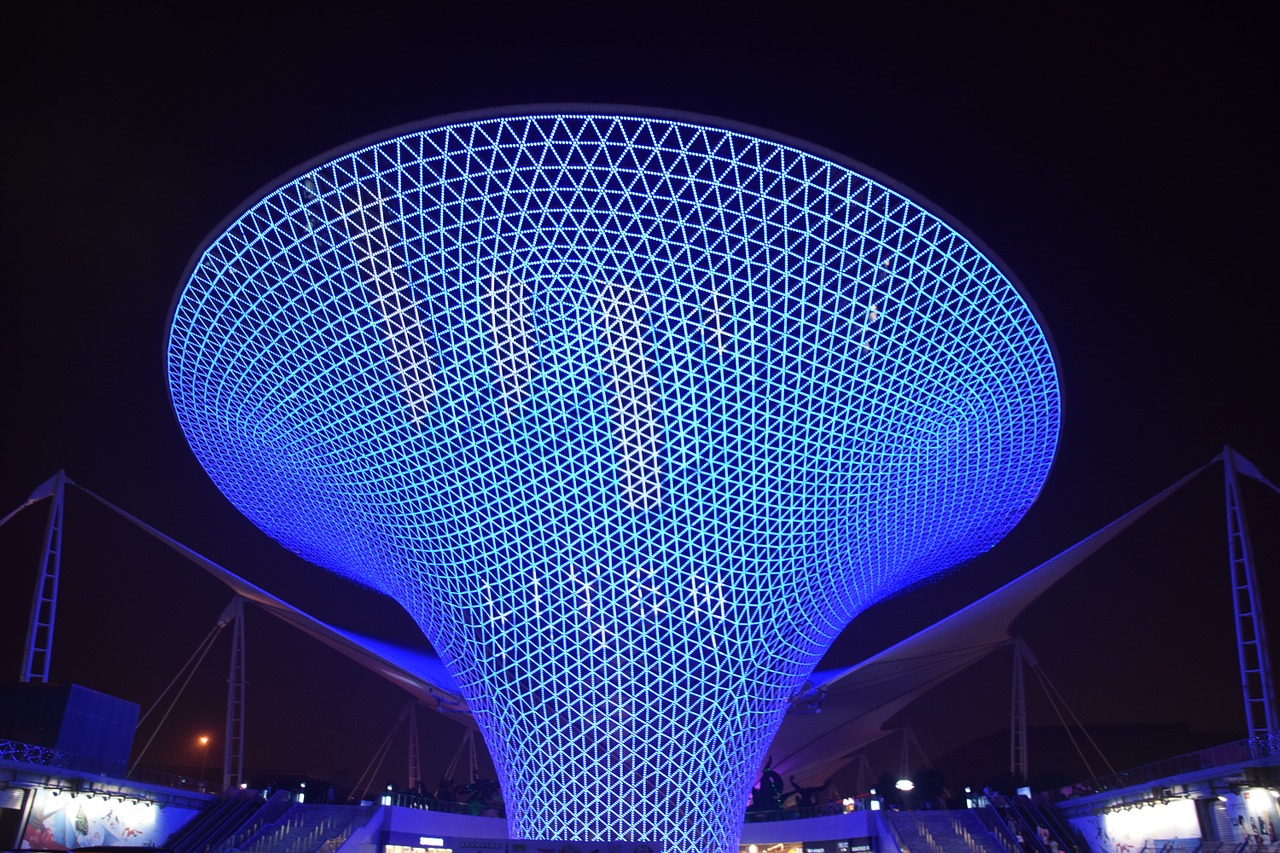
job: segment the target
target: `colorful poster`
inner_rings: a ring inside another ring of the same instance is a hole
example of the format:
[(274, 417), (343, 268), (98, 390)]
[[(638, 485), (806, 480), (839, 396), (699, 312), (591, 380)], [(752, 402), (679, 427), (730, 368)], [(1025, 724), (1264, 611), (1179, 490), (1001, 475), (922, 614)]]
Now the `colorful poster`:
[(1180, 799), (1162, 803), (1150, 803), (1125, 809), (1113, 809), (1101, 815), (1087, 815), (1070, 818), (1071, 822), (1096, 853), (1137, 853), (1149, 842), (1200, 838), (1200, 830), (1193, 800)]
[(169, 836), (194, 816), (196, 810), (171, 806), (162, 808), (150, 802), (100, 794), (90, 795), (41, 789), (35, 793), (21, 844), (22, 849), (68, 850), (83, 846), (102, 845), (147, 847), (162, 846)]
[(1263, 788), (1247, 788), (1237, 796), (1227, 795), (1226, 804), (1233, 831), (1233, 837), (1219, 839), (1236, 844), (1244, 843), (1255, 846), (1276, 844), (1279, 839), (1280, 813), (1277, 809), (1276, 796), (1271, 790)]

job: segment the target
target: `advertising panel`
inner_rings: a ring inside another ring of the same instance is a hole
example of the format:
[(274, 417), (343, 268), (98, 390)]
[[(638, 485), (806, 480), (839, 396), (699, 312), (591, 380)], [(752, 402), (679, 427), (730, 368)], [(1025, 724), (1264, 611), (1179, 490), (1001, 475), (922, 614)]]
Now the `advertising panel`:
[(1095, 851), (1102, 853), (1134, 853), (1150, 842), (1200, 838), (1200, 830), (1194, 803), (1191, 799), (1180, 799), (1164, 803), (1151, 803), (1124, 809), (1108, 811), (1102, 814), (1073, 817), (1070, 821)]
[(1277, 809), (1276, 796), (1268, 789), (1255, 787), (1242, 790), (1238, 795), (1224, 797), (1234, 836), (1220, 840), (1237, 844), (1244, 843), (1256, 846), (1276, 844), (1279, 839), (1277, 832), (1280, 827), (1280, 813)]
[(79, 847), (102, 845), (144, 847), (162, 846), (168, 837), (193, 817), (197, 810), (170, 806), (162, 808), (150, 802), (99, 794), (92, 795), (42, 789), (35, 792), (21, 844), (22, 849), (67, 850)]

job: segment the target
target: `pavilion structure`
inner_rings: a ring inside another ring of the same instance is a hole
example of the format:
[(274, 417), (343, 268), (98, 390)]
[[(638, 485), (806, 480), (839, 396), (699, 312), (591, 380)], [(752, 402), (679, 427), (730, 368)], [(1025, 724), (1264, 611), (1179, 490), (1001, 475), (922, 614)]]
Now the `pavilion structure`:
[(783, 717), (833, 637), (867, 605), (988, 550), (1024, 515), (1044, 483), (1057, 445), (1060, 398), (1052, 349), (1028, 297), (998, 259), (945, 215), (867, 167), (798, 141), (712, 119), (656, 111), (574, 107), (521, 109), (441, 119), (367, 139), (309, 162), (245, 203), (198, 248), (175, 298), (167, 347), (169, 386), (178, 423), (211, 479), (246, 516), (293, 552), (396, 598), (416, 620), (441, 656), (496, 760), (513, 838), (658, 844), (676, 852), (733, 850), (752, 783)]

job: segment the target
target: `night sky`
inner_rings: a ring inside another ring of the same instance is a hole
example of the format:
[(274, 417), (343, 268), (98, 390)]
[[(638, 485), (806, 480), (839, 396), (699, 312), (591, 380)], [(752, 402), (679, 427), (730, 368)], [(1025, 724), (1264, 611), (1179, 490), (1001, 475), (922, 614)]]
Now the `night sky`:
[[(1022, 5), (993, 10), (780, 4), (772, 13), (681, 6), (488, 8), (347, 9), (188, 7), (143, 12), (122, 6), (7, 6), (0, 27), (6, 96), (1, 402), (4, 432), (0, 516), (58, 470), (204, 554), (319, 617), (408, 642), (418, 630), (395, 604), (297, 560), (258, 531), (217, 492), (185, 444), (167, 401), (162, 356), (168, 308), (191, 252), (225, 215), (294, 166), (356, 138), (434, 115), (521, 103), (632, 104), (685, 110), (772, 129), (843, 153), (892, 177), (964, 223), (1010, 266), (1040, 309), (1057, 347), (1065, 411), (1058, 459), (1037, 505), (992, 553), (936, 584), (871, 609), (837, 643), (831, 659), (850, 662), (959, 607), (1070, 545), (1211, 458), (1228, 442), (1279, 483), (1276, 274), (1277, 22), (1273, 4), (1241, 2), (1198, 15)], [(1188, 734), (1154, 744), (1134, 762), (1244, 736), (1218, 467), (1034, 605), (1018, 625), (1051, 679), (1086, 724), (1185, 724)], [(68, 498), (62, 596), (51, 675), (151, 706), (231, 599), (224, 587), (73, 490)], [(248, 614), (248, 775), (358, 778), (398, 718), (407, 697), (396, 688), (259, 612)], [(930, 758), (1008, 725), (1009, 658), (999, 655), (903, 714)], [(228, 645), (222, 638), (142, 762), (147, 765), (199, 765), (198, 733), (214, 735), (210, 766), (220, 765)], [(41, 504), (0, 529), (0, 677), (17, 678), (45, 511)], [(1280, 495), (1250, 483), (1245, 493), (1273, 636), (1280, 632)], [(455, 719), (422, 715), (428, 781), (453, 756), (463, 730)], [(402, 733), (377, 776), (400, 781), (406, 775)], [(1033, 723), (1053, 724), (1054, 712), (1029, 685)], [(898, 738), (872, 764), (896, 772)]]

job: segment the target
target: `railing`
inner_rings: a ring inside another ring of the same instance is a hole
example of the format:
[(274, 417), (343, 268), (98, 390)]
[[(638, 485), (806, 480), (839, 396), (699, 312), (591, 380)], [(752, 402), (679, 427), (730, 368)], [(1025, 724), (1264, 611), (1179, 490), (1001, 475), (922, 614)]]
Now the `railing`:
[(1251, 845), (1247, 842), (1229, 841), (1207, 841), (1197, 838), (1176, 839), (1148, 839), (1132, 853), (1261, 853), (1280, 849), (1280, 845), (1267, 843), (1259, 845)]
[(475, 814), (481, 816), (505, 818), (505, 808), (502, 802), (471, 803), (440, 799), (402, 791), (382, 795), (390, 800), (388, 804), (399, 807), (421, 809), (458, 814)]
[(125, 761), (112, 761), (7, 739), (0, 739), (0, 760), (24, 764), (34, 767), (71, 771), (203, 793), (220, 793), (221, 785), (169, 773), (139, 768), (130, 771)]
[(972, 835), (969, 828), (964, 823), (959, 816), (952, 814), (951, 819), (951, 825), (954, 833), (962, 839), (969, 850), (974, 851), (974, 853), (991, 853), (985, 841)]
[(945, 853), (993, 853), (993, 848), (1000, 843), (989, 835), (985, 827), (967, 810), (925, 810), (909, 813), (918, 826), (920, 832), (932, 848), (937, 847)]
[(1063, 850), (1079, 849), (1084, 850), (1090, 849), (1089, 843), (1075, 826), (1065, 819), (1053, 808), (1051, 798), (1038, 794), (1035, 798), (1015, 797), (1015, 801), (1024, 804), (1023, 811), (1033, 813), (1038, 825), (1048, 828), (1050, 839), (1056, 840)]
[(44, 767), (51, 767), (123, 778), (127, 770), (127, 763), (123, 761), (111, 761), (67, 752), (53, 748), (24, 743), (19, 741), (5, 739), (0, 741), (0, 760), (4, 760)]
[(222, 794), (220, 798), (177, 831), (166, 842), (166, 847), (181, 853), (197, 853), (208, 849), (249, 820), (264, 804), (254, 792), (232, 789)]
[(925, 842), (929, 850), (933, 853), (944, 853), (942, 846), (935, 838), (930, 830), (919, 820), (913, 814), (912, 819), (915, 824), (917, 833)]
[[(889, 822), (898, 826), (901, 833), (911, 837), (918, 837), (930, 853), (945, 853), (942, 846), (918, 818), (914, 812), (902, 811), (898, 812), (887, 812)], [(911, 845), (905, 845), (902, 849), (914, 853), (918, 848)]]
[(1075, 827), (1054, 811), (1050, 802), (1040, 794), (1035, 799), (1020, 795), (1005, 799), (1005, 805), (1018, 820), (1022, 828), (1023, 848), (1034, 853), (1049, 853), (1055, 845), (1062, 851), (1087, 850), (1092, 848)]
[(372, 807), (342, 806), (298, 806), (288, 812), (283, 819), (262, 830), (239, 849), (261, 853), (314, 853), (321, 851), (334, 853), (362, 821), (367, 821), (376, 809)]
[(1022, 847), (1018, 842), (1008, 826), (995, 809), (989, 806), (972, 810), (989, 834), (994, 837), (1006, 853), (1022, 853)]
[(326, 831), (327, 837), (319, 847), (299, 850), (298, 853), (311, 853), (312, 849), (320, 853), (335, 853), (342, 845), (358, 826), (362, 825), (368, 821), (377, 809), (373, 807), (361, 807), (350, 811), (345, 820), (336, 820), (329, 822)]
[(1024, 797), (997, 797), (995, 808), (1002, 813), (1003, 819), (1007, 822), (1016, 821), (1019, 829), (1015, 834), (1020, 834), (1022, 838), (1021, 848), (1028, 853), (1048, 853), (1047, 848), (1039, 836), (1037, 823), (1035, 819), (1027, 814), (1027, 808), (1031, 805), (1031, 801)]
[(244, 845), (269, 825), (280, 819), (292, 806), (291, 793), (287, 791), (278, 791), (255, 812), (250, 820), (238, 828), (229, 836), (219, 843), (215, 844), (208, 853), (230, 853)]
[(889, 834), (894, 843), (895, 849), (902, 851), (908, 851), (908, 847), (903, 840), (897, 826), (888, 816), (888, 812), (882, 812), (883, 819), (880, 822)]
[(1197, 838), (1188, 838), (1186, 839), (1154, 840), (1149, 842), (1144, 848), (1149, 845), (1154, 853), (1200, 853), (1204, 842)]
[(1225, 841), (1206, 841), (1201, 844), (1200, 853), (1243, 853), (1248, 845), (1247, 842)]
[(335, 853), (346, 841), (350, 836), (356, 827), (353, 822), (328, 839), (318, 848), (317, 853)]
[(1245, 763), (1262, 758), (1280, 756), (1280, 736), (1272, 735), (1246, 739), (1166, 759), (1123, 772), (1096, 778), (1078, 785), (1076, 789), (1093, 793), (1145, 784), (1169, 777), (1200, 770)]
[(818, 806), (789, 808), (778, 810), (746, 810), (744, 821), (749, 823), (781, 821), (837, 815), (846, 813), (845, 808), (837, 803), (831, 803)]

